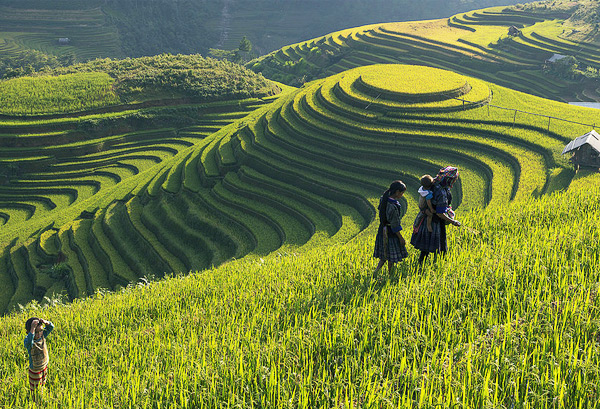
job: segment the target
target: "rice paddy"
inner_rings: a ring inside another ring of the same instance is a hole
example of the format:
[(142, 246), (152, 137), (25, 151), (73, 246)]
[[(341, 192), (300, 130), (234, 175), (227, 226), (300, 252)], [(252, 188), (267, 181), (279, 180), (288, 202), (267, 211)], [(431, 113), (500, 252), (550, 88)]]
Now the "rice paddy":
[[(114, 24), (109, 23), (98, 2), (86, 2), (74, 1), (70, 2), (58, 1), (51, 4), (41, 1), (29, 1), (25, 4), (9, 2), (3, 2), (0, 6), (0, 18), (2, 29), (0, 36), (0, 48), (9, 55), (16, 55), (23, 50), (36, 50), (51, 55), (62, 56), (71, 54), (79, 61), (84, 61), (95, 58), (106, 57), (124, 57), (118, 30)], [(59, 38), (69, 38), (68, 42), (64, 44), (59, 44)]]
[(60, 76), (25, 77), (0, 82), (0, 114), (21, 115), (47, 114), (79, 111), (119, 104), (120, 100), (114, 91), (113, 86), (114, 80), (107, 73), (81, 73), (79, 74), (68, 74)]
[(577, 179), (569, 190), (522, 203), (507, 204), (474, 212), (458, 212), (467, 229), (453, 229), (450, 235), (451, 253), (419, 270), (414, 252), (391, 276), (373, 277), (372, 245), (374, 225), (346, 244), (275, 253), (264, 257), (252, 257), (184, 277), (169, 278), (149, 285), (142, 283), (114, 294), (100, 292), (87, 299), (39, 310), (32, 306), (25, 312), (0, 319), (2, 325), (0, 403), (8, 407), (35, 407), (27, 398), (25, 373), (26, 357), (22, 349), (23, 321), (32, 314), (51, 319), (57, 328), (49, 338), (50, 376), (43, 402), (47, 408), (162, 407), (345, 407), (450, 407), (547, 408), (598, 407), (598, 296), (598, 248), (588, 243), (598, 243), (599, 194), (580, 187), (600, 182), (596, 174)]
[[(574, 80), (564, 77), (550, 76), (542, 71), (546, 61), (555, 53), (574, 56), (587, 67), (597, 68), (597, 47), (593, 41), (594, 35), (589, 27), (580, 27), (574, 20), (577, 13), (571, 2), (555, 2), (551, 5), (533, 4), (489, 8), (456, 15), (448, 19), (378, 24), (347, 29), (286, 47), (248, 63), (249, 67), (273, 79), (286, 83), (295, 83), (300, 76), (310, 80), (324, 77), (360, 66), (384, 63), (396, 63), (422, 65), (449, 70), (517, 90), (546, 98), (563, 101), (594, 101), (600, 99), (594, 80)], [(519, 35), (509, 35), (510, 26), (520, 29)], [(531, 80), (532, 71), (537, 78)], [(583, 36), (582, 31), (590, 35)]]
[[(484, 36), (467, 44), (449, 36), (439, 21), (405, 23), (406, 27), (431, 27), (431, 33), (402, 33), (398, 25), (376, 25), (286, 47), (272, 57), (300, 64), (310, 54), (310, 69), (319, 68), (318, 49), (350, 51), (323, 76), (296, 88), (279, 85), (279, 95), (236, 93), (235, 97), (191, 100), (172, 95), (168, 103), (154, 104), (154, 84), (128, 101), (77, 113), (77, 108), (0, 118), (0, 310), (6, 313), (0, 320), (0, 407), (34, 407), (26, 387), (23, 321), (33, 315), (54, 321), (57, 330), (49, 337), (50, 377), (41, 404), (49, 408), (161, 407), (420, 408), (599, 408), (599, 218), (598, 173), (574, 170), (561, 151), (568, 141), (590, 130), (598, 111), (569, 105), (502, 87), (473, 65), (454, 72), (438, 68), (462, 54), (486, 64), (514, 64), (520, 68), (492, 75), (559, 95), (568, 85), (543, 79), (522, 54), (481, 50)], [(396, 178), (409, 186), (402, 200), (404, 237), (410, 238), (421, 174), (433, 174), (447, 164), (460, 168), (460, 179), (453, 189), (453, 206), (464, 227), (448, 229), (449, 253), (419, 267), (415, 249), (393, 272), (374, 275), (373, 242), (378, 221), (376, 207), (381, 192)], [(509, 23), (525, 27), (523, 38), (555, 47), (564, 46), (538, 36), (556, 33), (548, 19), (565, 18), (552, 12), (536, 14), (499, 8), (468, 13), (448, 19), (449, 32), (494, 33)], [(413, 53), (416, 46), (427, 54), (434, 49), (446, 58), (437, 66)], [(88, 83), (109, 85), (111, 81), (92, 72)], [(85, 80), (86, 76), (65, 72), (53, 74)], [(411, 65), (393, 63), (412, 54)], [(92, 63), (105, 66), (119, 63), (108, 60)]]
[[(6, 120), (5, 141), (14, 145), (3, 152), (8, 184), (0, 189), (4, 199), (1, 237), (5, 251), (1, 271), (13, 283), (1, 305), (8, 312), (29, 301), (62, 292), (70, 299), (93, 294), (98, 287), (114, 290), (149, 274), (159, 277), (217, 266), (230, 259), (250, 255), (263, 256), (277, 250), (317, 247), (328, 240), (341, 241), (357, 236), (373, 222), (378, 195), (389, 181), (401, 177), (411, 189), (405, 204), (411, 214), (420, 175), (434, 172), (450, 161), (461, 169), (461, 183), (456, 194), (456, 207), (466, 210), (519, 201), (566, 187), (572, 176), (567, 161), (559, 155), (566, 141), (587, 131), (587, 127), (556, 123), (549, 134), (546, 123), (534, 117), (488, 107), (538, 106), (546, 114), (565, 109), (564, 105), (515, 92), (477, 79), (429, 67), (384, 64), (356, 68), (298, 89), (286, 88), (279, 97), (186, 105), (175, 108), (151, 108), (86, 116), (56, 115), (52, 120)], [(166, 114), (177, 115), (177, 125), (111, 135), (112, 129), (143, 125), (142, 117), (156, 126)], [(586, 124), (594, 119), (593, 110), (570, 107), (572, 117)], [(49, 268), (60, 263), (67, 267), (64, 276), (48, 275)], [(15, 157), (31, 161), (27, 169), (9, 165)], [(187, 213), (198, 206), (203, 210), (187, 222)], [(49, 240), (57, 244), (48, 249), (42, 246)], [(49, 141), (63, 141), (55, 147)]]

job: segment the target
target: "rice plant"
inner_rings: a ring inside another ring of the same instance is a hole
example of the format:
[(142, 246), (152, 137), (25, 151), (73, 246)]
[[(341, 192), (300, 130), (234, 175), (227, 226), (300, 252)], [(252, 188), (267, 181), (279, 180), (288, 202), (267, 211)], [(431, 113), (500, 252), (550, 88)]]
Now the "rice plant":
[(57, 76), (23, 77), (0, 82), (0, 114), (23, 115), (61, 113), (85, 110), (118, 104), (120, 100), (114, 91), (113, 86), (114, 81), (107, 73), (80, 73)]
[(445, 407), (550, 408), (597, 407), (599, 394), (598, 293), (600, 196), (584, 187), (600, 181), (596, 174), (576, 180), (570, 190), (527, 201), (459, 215), (466, 228), (450, 231), (450, 253), (419, 268), (414, 253), (389, 276), (371, 276), (374, 225), (349, 243), (248, 258), (185, 277), (175, 277), (149, 284), (145, 281), (115, 294), (100, 292), (85, 300), (41, 309), (34, 303), (23, 312), (0, 319), (4, 342), (0, 347), (0, 403), (12, 407), (33, 407), (26, 393), (26, 354), (22, 347), (23, 321), (32, 314), (51, 319), (57, 327), (49, 340), (51, 373), (43, 400), (45, 407), (267, 407)]

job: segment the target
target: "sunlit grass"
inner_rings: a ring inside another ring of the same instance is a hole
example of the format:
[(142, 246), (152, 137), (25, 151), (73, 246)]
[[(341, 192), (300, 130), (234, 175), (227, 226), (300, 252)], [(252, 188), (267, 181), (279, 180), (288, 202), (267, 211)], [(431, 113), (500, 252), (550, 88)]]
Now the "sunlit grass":
[(465, 76), (444, 70), (428, 67), (421, 66), (395, 65), (378, 65), (374, 67), (367, 67), (360, 69), (360, 77), (365, 84), (377, 90), (402, 94), (433, 94), (453, 91), (464, 86), (467, 81)]
[(58, 113), (78, 111), (117, 104), (121, 101), (114, 91), (113, 86), (114, 81), (107, 73), (79, 73), (56, 76), (23, 77), (0, 82), (0, 113), (20, 115)]
[(193, 275), (135, 287), (116, 294), (101, 294), (69, 305), (11, 315), (0, 319), (3, 341), (0, 345), (0, 403), (6, 407), (27, 407), (26, 353), (22, 346), (24, 319), (33, 314), (52, 320), (57, 328), (49, 339), (51, 375), (44, 398), (44, 407), (289, 407), (439, 407), (554, 408), (596, 407), (600, 391), (596, 369), (599, 363), (598, 329), (600, 300), (598, 296), (600, 201), (598, 192), (580, 188), (600, 181), (597, 174), (582, 179), (571, 190), (528, 202), (459, 215), (466, 228), (449, 230), (450, 254), (418, 269), (415, 250), (392, 276), (371, 277), (373, 228), (345, 245), (318, 247), (296, 254), (277, 253), (264, 258), (252, 257)]

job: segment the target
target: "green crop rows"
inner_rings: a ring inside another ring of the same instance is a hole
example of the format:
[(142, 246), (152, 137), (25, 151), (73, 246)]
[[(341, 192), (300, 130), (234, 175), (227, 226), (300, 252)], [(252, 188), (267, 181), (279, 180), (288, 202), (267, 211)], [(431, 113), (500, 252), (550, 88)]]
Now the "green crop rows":
[[(222, 406), (279, 407), (287, 403), (297, 408), (413, 407), (598, 408), (599, 385), (598, 310), (600, 195), (586, 187), (600, 183), (598, 175), (580, 175), (566, 192), (461, 214), (461, 220), (472, 229), (455, 230), (449, 237), (452, 250), (445, 258), (418, 268), (414, 255), (400, 265), (395, 274), (376, 281), (371, 273), (375, 263), (370, 256), (375, 225), (345, 244), (320, 246), (234, 261), (221, 267), (108, 294), (101, 292), (85, 300), (41, 310), (32, 309), (0, 319), (6, 341), (0, 344), (0, 361), (9, 380), (0, 385), (0, 405), (7, 407), (34, 407), (27, 394), (26, 357), (22, 350), (23, 322), (31, 315), (49, 316), (57, 327), (50, 340), (52, 372), (43, 401), (47, 408), (160, 407), (217, 407)], [(26, 264), (22, 254), (14, 254), (14, 265)]]
[[(64, 2), (50, 4), (43, 2), (32, 1), (24, 5), (17, 5), (6, 2), (0, 7), (0, 26), (3, 30), (0, 34), (0, 50), (8, 55), (15, 54), (25, 49), (33, 49), (52, 55), (58, 55), (73, 54), (77, 60), (82, 61), (102, 57), (122, 57), (121, 43), (116, 27), (107, 24), (106, 17), (98, 3)], [(70, 42), (65, 45), (59, 45), (58, 38), (69, 38)]]
[[(0, 130), (0, 312), (15, 312), (0, 321), (7, 342), (0, 343), (4, 382), (0, 382), (0, 407), (27, 407), (23, 356), (15, 351), (25, 314), (48, 315), (58, 326), (52, 342), (52, 380), (44, 402), (46, 407), (363, 407), (568, 408), (599, 407), (598, 370), (598, 217), (598, 175), (573, 171), (561, 152), (567, 142), (588, 131), (598, 112), (534, 96), (595, 98), (598, 88), (549, 77), (540, 70), (538, 60), (556, 52), (574, 53), (593, 69), (600, 60), (600, 53), (592, 46), (561, 37), (560, 28), (571, 9), (536, 5), (480, 10), (438, 20), (366, 26), (291, 45), (249, 65), (273, 79), (299, 84), (299, 78), (312, 79), (299, 88), (273, 83), (230, 64), (194, 56), (161, 56), (130, 60), (98, 60), (0, 84), (6, 92)], [(417, 209), (419, 178), (448, 164), (460, 168), (460, 179), (453, 189), (453, 204), (465, 228), (449, 231), (450, 254), (418, 268), (414, 248), (392, 276), (373, 277), (372, 242), (378, 222), (376, 207), (382, 191), (396, 178), (409, 186), (402, 200), (404, 235), (408, 239)], [(10, 52), (12, 41), (44, 48), (44, 33), (20, 35), (7, 29), (0, 50)], [(72, 301), (70, 306), (39, 310), (41, 304), (60, 303), (60, 298)], [(157, 277), (193, 275), (146, 285)], [(59, 26), (61, 19), (50, 13), (44, 23)], [(509, 39), (505, 31), (513, 25), (523, 30)], [(48, 90), (61, 81), (64, 96)], [(68, 93), (82, 104), (68, 104)]]
[[(383, 63), (398, 63), (424, 65), (445, 69), (546, 98), (565, 101), (595, 101), (600, 99), (594, 80), (573, 80), (541, 73), (546, 60), (554, 53), (575, 57), (592, 70), (600, 68), (600, 56), (594, 44), (567, 38), (563, 35), (573, 29), (565, 22), (576, 9), (560, 4), (555, 7), (531, 4), (527, 6), (499, 7), (459, 14), (445, 20), (373, 25), (344, 30), (323, 37), (292, 45), (248, 63), (248, 67), (269, 77), (285, 83), (295, 83), (300, 76), (310, 79), (320, 78), (360, 66)], [(520, 35), (508, 36), (508, 29), (511, 25), (521, 29)]]
[[(17, 107), (29, 107), (6, 112), (37, 115), (6, 116), (0, 119), (2, 152), (0, 156), (0, 214), (3, 275), (9, 279), (0, 306), (5, 311), (32, 300), (63, 292), (70, 298), (86, 296), (101, 288), (115, 289), (148, 274), (160, 274), (206, 267), (248, 252), (247, 240), (250, 232), (244, 232), (234, 219), (228, 224), (214, 215), (197, 214), (197, 225), (202, 226), (204, 231), (186, 236), (204, 250), (195, 250), (193, 256), (189, 256), (191, 241), (172, 244), (181, 236), (174, 229), (183, 223), (171, 215), (173, 207), (148, 206), (148, 197), (179, 192), (183, 181), (185, 159), (216, 130), (241, 119), (268, 101), (255, 98), (194, 102), (187, 100), (177, 100), (165, 107), (118, 105), (117, 100), (105, 101), (114, 104), (108, 112), (95, 113), (93, 104), (68, 106), (57, 98), (71, 95), (77, 102), (77, 88), (90, 95), (89, 91), (114, 81), (104, 73), (82, 72), (43, 77), (23, 78), (4, 82), (7, 97)], [(29, 83), (33, 84), (37, 97), (29, 102), (19, 100), (18, 95), (30, 95)], [(197, 206), (198, 198), (188, 198), (172, 205), (190, 207), (189, 199)], [(39, 110), (48, 107), (62, 107), (55, 113)], [(63, 86), (63, 96), (51, 90), (58, 85)], [(155, 222), (164, 219), (174, 221), (168, 226)], [(189, 217), (180, 210), (178, 214), (183, 218)], [(180, 192), (183, 197), (191, 192)]]
[(36, 78), (26, 77), (0, 82), (0, 114), (41, 114), (54, 113), (53, 109), (58, 109), (63, 112), (81, 111), (118, 103), (119, 101), (112, 88), (114, 80), (106, 73), (82, 73), (80, 74), (71, 74), (54, 77), (40, 77)]
[[(527, 115), (516, 117), (503, 111), (491, 113), (487, 103), (503, 106), (537, 106), (538, 111), (551, 114), (564, 109), (564, 105), (513, 91), (470, 77), (433, 68), (385, 64), (356, 68), (310, 84), (298, 90), (287, 87), (278, 99), (186, 105), (184, 113), (192, 109), (198, 114), (195, 126), (165, 127), (104, 135), (98, 130), (91, 137), (80, 131), (86, 115), (40, 119), (7, 119), (5, 142), (12, 144), (3, 154), (7, 184), (0, 186), (4, 263), (12, 284), (3, 302), (5, 309), (61, 291), (73, 298), (92, 294), (98, 288), (114, 289), (144, 276), (159, 276), (210, 267), (235, 257), (314, 247), (329, 241), (342, 242), (356, 236), (373, 222), (378, 195), (391, 180), (402, 178), (410, 188), (405, 201), (410, 218), (414, 213), (419, 176), (451, 163), (461, 169), (461, 180), (456, 189), (455, 208), (478, 209), (524, 199), (568, 186), (572, 174), (559, 152), (567, 141), (586, 129), (558, 122), (549, 133), (544, 122)], [(111, 129), (124, 129), (130, 118), (111, 112)], [(587, 110), (571, 108), (573, 120), (589, 122), (593, 115)], [(13, 157), (32, 162), (25, 170), (14, 166)], [(148, 108), (149, 112), (160, 115), (163, 108)], [(44, 143), (53, 139), (63, 142), (57, 146)], [(43, 257), (34, 256), (39, 248), (44, 248)]]

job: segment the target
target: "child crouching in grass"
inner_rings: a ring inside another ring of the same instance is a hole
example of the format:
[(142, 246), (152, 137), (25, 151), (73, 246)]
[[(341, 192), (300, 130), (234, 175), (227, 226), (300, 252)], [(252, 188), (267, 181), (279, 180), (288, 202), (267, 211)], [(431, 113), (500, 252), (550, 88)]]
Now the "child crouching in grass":
[(27, 319), (25, 324), (25, 328), (28, 333), (24, 340), (24, 345), (28, 352), (29, 356), (29, 365), (28, 374), (30, 387), (30, 391), (35, 394), (39, 390), (41, 393), (46, 382), (48, 368), (49, 356), (46, 342), (46, 338), (54, 328), (53, 324), (48, 321), (34, 317)]

